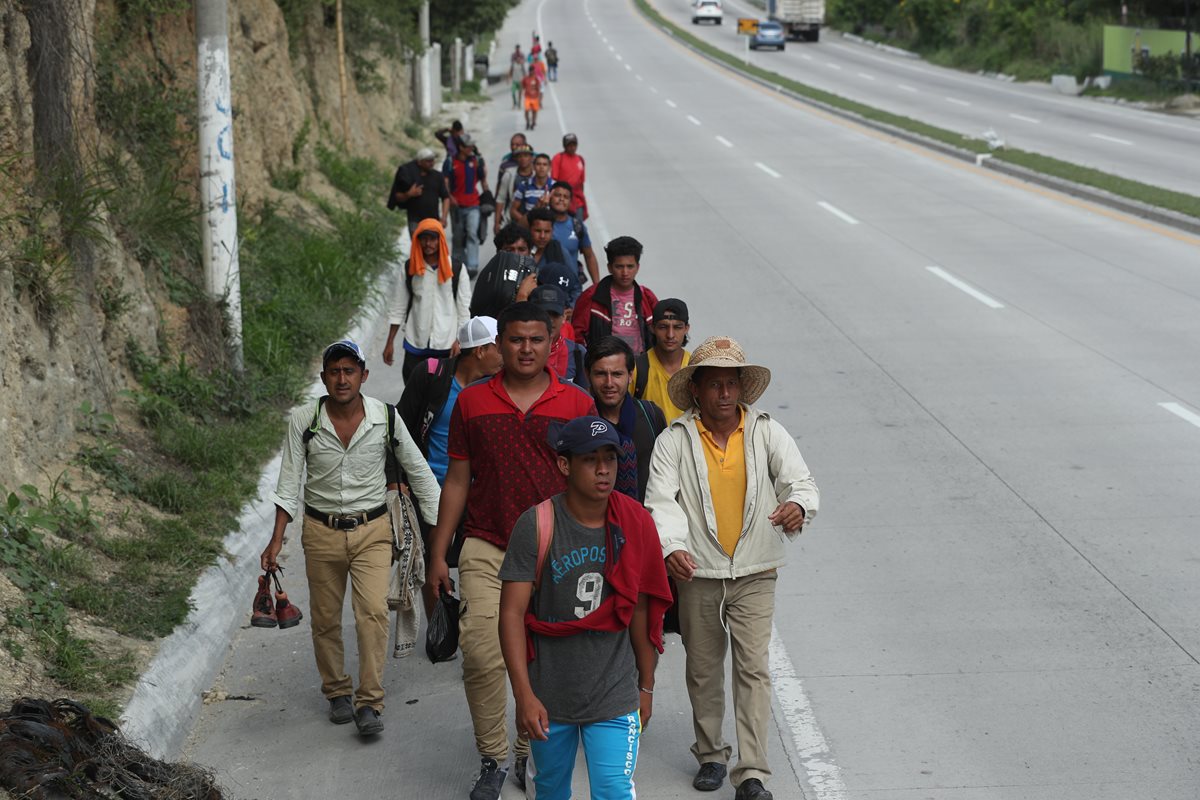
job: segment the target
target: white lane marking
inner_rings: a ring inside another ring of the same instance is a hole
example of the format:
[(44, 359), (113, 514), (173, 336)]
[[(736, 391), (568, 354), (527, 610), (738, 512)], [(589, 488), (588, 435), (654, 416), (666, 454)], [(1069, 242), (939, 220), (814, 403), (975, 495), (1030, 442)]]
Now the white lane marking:
[(665, 100), (666, 105), (667, 105), (672, 108), (677, 108), (677, 104), (673, 101), (669, 99)]
[(636, 79), (639, 81), (644, 81), (644, 78), (639, 74), (635, 74)]
[(1128, 146), (1132, 146), (1134, 142), (1127, 140), (1096, 133), (1092, 133), (1088, 136), (1106, 141)]
[(632, 71), (632, 67), (627, 62), (624, 66), (627, 71)]
[(694, 115), (687, 115), (687, 119), (695, 125), (700, 127), (701, 123)]
[(782, 176), (777, 172), (761, 162), (756, 162), (753, 163), (757, 168), (774, 178), (779, 178)]
[(610, 51), (615, 53), (615, 48), (614, 46), (610, 44), (608, 47), (608, 48)]
[(830, 68), (838, 71), (843, 70), (841, 66), (835, 63), (831, 62), (826, 62), (825, 65)]
[(806, 54), (802, 54), (801, 56), (804, 60), (808, 61), (812, 61), (814, 60), (813, 56)]
[(616, 54), (615, 57), (619, 62), (623, 61), (623, 57), (619, 54)]
[(970, 102), (955, 98), (951, 97), (943, 97), (947, 102), (963, 106), (971, 106)]
[(827, 211), (841, 219), (848, 224), (853, 225), (859, 224), (858, 220), (829, 203), (821, 200), (818, 205)]
[(777, 719), (780, 735), (791, 738), (807, 775), (807, 781), (813, 789), (816, 800), (844, 800), (846, 790), (839, 767), (835, 761), (829, 745), (818, 723), (813, 709), (804, 687), (788, 655), (781, 636), (773, 624), (769, 648), (769, 669), (772, 687), (782, 713), (782, 720)]
[(904, 84), (897, 84), (898, 88), (902, 90), (907, 91), (913, 93), (919, 93), (919, 90), (911, 86)]
[(1200, 428), (1200, 415), (1177, 403), (1171, 402), (1163, 402), (1157, 404), (1162, 408), (1190, 423)]
[(933, 274), (955, 287), (993, 309), (1001, 309), (1005, 307), (1002, 303), (977, 290), (939, 267), (933, 266), (929, 266), (925, 268)]
[(714, 138), (726, 147), (731, 148), (733, 147), (733, 143), (724, 137), (719, 135)]
[(874, 76), (863, 72), (858, 72), (857, 75), (862, 78), (867, 80), (874, 81), (877, 79)]
[(658, 90), (655, 87), (651, 86), (649, 87), (652, 93), (658, 94)]
[(1040, 124), (1040, 120), (1027, 116), (1019, 114), (1011, 113), (1008, 116), (1011, 118), (1026, 122), (1033, 124)]

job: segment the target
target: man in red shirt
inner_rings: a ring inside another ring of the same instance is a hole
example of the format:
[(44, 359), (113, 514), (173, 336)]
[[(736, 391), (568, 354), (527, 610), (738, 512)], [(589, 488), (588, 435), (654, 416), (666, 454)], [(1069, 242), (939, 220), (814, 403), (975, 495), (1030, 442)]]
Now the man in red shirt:
[(456, 137), (456, 153), (445, 160), (442, 170), (451, 196), (453, 263), (465, 265), (472, 280), (479, 272), (480, 224), (480, 186), (484, 192), (489, 191), (486, 175), (486, 167), (483, 157), (479, 155), (472, 137), (465, 132)]
[[(459, 561), (462, 603), (460, 626), (464, 684), (482, 770), (471, 796), (475, 800), (497, 800), (505, 778), (509, 747), (507, 728), (507, 682), (497, 624), (501, 587), (499, 572), (513, 525), (526, 509), (565, 489), (565, 479), (546, 440), (550, 424), (596, 413), (594, 402), (584, 390), (556, 376), (547, 366), (551, 341), (551, 325), (548, 313), (531, 302), (518, 302), (504, 309), (498, 317), (498, 339), (504, 366), (492, 379), (462, 389), (451, 417), (448, 447), (449, 461), (437, 523), (430, 536), (431, 558), (426, 580), (437, 593), (453, 590), (445, 555), (465, 508), (464, 541)], [(516, 741), (516, 773), (520, 784), (529, 750), (527, 736)]]
[(586, 199), (584, 195), (584, 183), (586, 175), (586, 164), (584, 158), (578, 154), (578, 140), (576, 134), (568, 133), (563, 138), (563, 151), (554, 156), (551, 163), (551, 177), (556, 181), (564, 181), (574, 188), (568, 213), (578, 218), (581, 223), (588, 217)]

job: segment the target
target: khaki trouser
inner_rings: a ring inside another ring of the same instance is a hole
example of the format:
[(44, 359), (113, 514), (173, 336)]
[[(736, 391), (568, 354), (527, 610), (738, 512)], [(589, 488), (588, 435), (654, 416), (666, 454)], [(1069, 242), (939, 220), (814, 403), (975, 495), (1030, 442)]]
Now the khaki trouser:
[[(302, 539), (310, 596), (313, 646), (324, 695), (329, 699), (354, 694), (354, 707), (370, 706), (380, 712), (384, 708), (383, 674), (389, 635), (387, 597), (391, 573), (392, 535), (389, 516), (385, 514), (351, 531), (336, 530), (306, 515), (303, 522)], [(345, 671), (341, 619), (348, 576), (350, 578), (359, 658), (359, 688), (354, 692), (351, 678)]]
[(771, 773), (767, 763), (767, 740), (770, 721), (772, 689), (768, 662), (777, 572), (772, 570), (736, 579), (697, 579), (678, 583), (681, 634), (686, 653), (686, 681), (692, 708), (695, 738), (691, 751), (701, 765), (707, 762), (728, 763), (732, 750), (722, 737), (725, 702), (724, 680), (727, 645), (732, 641), (734, 717), (738, 749), (738, 766), (729, 775), (734, 787), (750, 777), (766, 781)]
[[(462, 602), (460, 620), (460, 644), (463, 654), (463, 677), (466, 696), (473, 724), (477, 750), (481, 757), (491, 758), (502, 764), (508, 757), (509, 745), (507, 721), (508, 680), (499, 640), (498, 617), (502, 581), (497, 577), (506, 552), (492, 544), (476, 537), (465, 539), (459, 559), (459, 577)], [(529, 755), (528, 738), (518, 738), (514, 749), (517, 756)]]

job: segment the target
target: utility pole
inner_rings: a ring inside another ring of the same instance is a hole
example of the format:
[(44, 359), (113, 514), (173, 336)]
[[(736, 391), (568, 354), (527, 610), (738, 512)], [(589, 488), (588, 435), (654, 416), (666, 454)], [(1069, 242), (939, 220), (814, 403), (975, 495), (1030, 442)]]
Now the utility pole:
[(200, 193), (202, 217), (202, 257), (207, 291), (214, 299), (225, 302), (234, 369), (240, 373), (243, 369), (243, 349), (234, 158), (227, 14), (226, 0), (195, 0), (198, 53), (197, 59)]
[(340, 111), (343, 146), (349, 151), (348, 102), (348, 86), (345, 59), (345, 48), (343, 18), (343, 0), (336, 0), (335, 20), (340, 92)]

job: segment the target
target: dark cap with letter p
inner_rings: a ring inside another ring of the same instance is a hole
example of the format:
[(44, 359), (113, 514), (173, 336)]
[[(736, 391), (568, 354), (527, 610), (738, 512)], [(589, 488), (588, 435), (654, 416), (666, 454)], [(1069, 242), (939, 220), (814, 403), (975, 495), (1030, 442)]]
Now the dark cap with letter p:
[(619, 451), (621, 447), (620, 439), (614, 426), (602, 418), (595, 416), (582, 416), (565, 423), (551, 422), (548, 432), (548, 441), (552, 449), (560, 455), (579, 455), (593, 452), (607, 446), (612, 446)]

